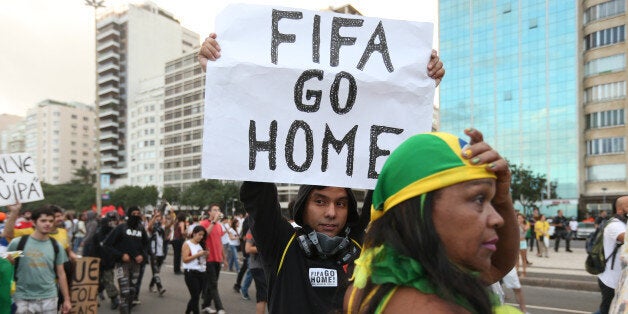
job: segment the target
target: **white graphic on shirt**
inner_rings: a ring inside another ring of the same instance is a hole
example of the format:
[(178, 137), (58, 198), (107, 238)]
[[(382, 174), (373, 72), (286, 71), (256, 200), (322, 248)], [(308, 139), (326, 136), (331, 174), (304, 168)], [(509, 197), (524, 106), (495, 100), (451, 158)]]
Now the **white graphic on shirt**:
[(309, 268), (309, 276), (311, 283), (312, 287), (337, 287), (338, 283), (338, 278), (336, 269), (314, 268)]

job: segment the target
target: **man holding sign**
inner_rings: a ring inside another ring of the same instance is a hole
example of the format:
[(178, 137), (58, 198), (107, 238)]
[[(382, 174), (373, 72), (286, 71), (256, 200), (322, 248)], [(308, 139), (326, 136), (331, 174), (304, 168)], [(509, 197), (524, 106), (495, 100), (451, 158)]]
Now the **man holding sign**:
[[(364, 78), (367, 92), (371, 86), (379, 96), (360, 98), (358, 92), (360, 72), (399, 75), (414, 73), (410, 59), (389, 49), (387, 42), (393, 47), (402, 40), (395, 34), (386, 33), (383, 22), (366, 18), (349, 18), (344, 15), (307, 12), (303, 10), (270, 10), (253, 6), (223, 13), (224, 20), (248, 21), (225, 29), (225, 52), (241, 55), (216, 65), (207, 75), (206, 104), (206, 121), (203, 162), (204, 177), (318, 184), (325, 181), (325, 185), (301, 185), (293, 211), (294, 221), (303, 227), (295, 229), (281, 216), (276, 185), (271, 183), (245, 182), (241, 188), (241, 200), (253, 221), (251, 229), (261, 256), (268, 279), (269, 297), (268, 307), (271, 313), (325, 313), (342, 309), (342, 301), (355, 259), (359, 256), (364, 229), (369, 220), (370, 192), (367, 198), (360, 218), (351, 188), (327, 186), (350, 184), (355, 187), (371, 187), (376, 179), (375, 160), (390, 153), (378, 147), (377, 135), (387, 133), (401, 134), (405, 129), (373, 124), (370, 134), (358, 134), (358, 126), (353, 127), (341, 141), (336, 139), (333, 128), (359, 117), (348, 112), (362, 100), (363, 115), (374, 115), (367, 106), (378, 102), (382, 94), (393, 95), (394, 91), (378, 92), (378, 78)], [(312, 65), (325, 69), (305, 69), (287, 93), (295, 105), (273, 112), (273, 103), (282, 101), (273, 95), (283, 74), (291, 74), (294, 60), (283, 48), (293, 43), (302, 45), (298, 28), (293, 35), (281, 28), (291, 22), (298, 23), (312, 20), (311, 39)], [(328, 103), (323, 106), (322, 90), (304, 90), (306, 84), (327, 81), (324, 77), (346, 59), (340, 57), (341, 46), (352, 46), (357, 39), (343, 34), (348, 29), (365, 25), (372, 31), (365, 39), (356, 41), (366, 47), (356, 61), (354, 74), (336, 68)], [(276, 115), (296, 106), (296, 111), (290, 131), (277, 131), (281, 126), (276, 120), (270, 121), (269, 141), (260, 141), (256, 134), (264, 134), (261, 125), (263, 111), (270, 111)], [(221, 49), (213, 33), (204, 42), (198, 59), (204, 69), (209, 59), (214, 61), (221, 57)], [(419, 74), (437, 80), (431, 84), (431, 92), (444, 76), (444, 70), (435, 52), (426, 51), (430, 59), (427, 73)], [(311, 167), (313, 156), (313, 133), (323, 134), (321, 173)], [(328, 157), (328, 146), (333, 146), (338, 154), (347, 146), (347, 163), (335, 168)], [(268, 34), (256, 34), (247, 42), (237, 42), (243, 24), (247, 24), (247, 30), (273, 30)], [(231, 150), (242, 135), (248, 140), (244, 162), (237, 163), (243, 153)], [(329, 60), (321, 55), (321, 44), (324, 40), (322, 29), (330, 29)], [(279, 165), (277, 138), (286, 135), (285, 164)], [(270, 60), (261, 57), (256, 48), (258, 38), (270, 45)], [(372, 156), (366, 161), (352, 158), (365, 146)], [(428, 113), (420, 127), (427, 132), (431, 127), (431, 98)], [(263, 89), (258, 90), (245, 79), (264, 77)], [(305, 133), (306, 148), (294, 144), (299, 132)], [(237, 121), (250, 118), (243, 132), (237, 130)], [(315, 123), (330, 118), (322, 131), (316, 129)], [(227, 16), (232, 12), (255, 12), (250, 16)], [(268, 162), (258, 162), (258, 154), (268, 152)], [(345, 104), (341, 105), (340, 92), (347, 93)], [(240, 169), (243, 163), (245, 169), (239, 173), (227, 173), (234, 169)], [(305, 152), (305, 162), (300, 163), (299, 154)], [(256, 25), (257, 20), (270, 22), (266, 25)], [(228, 132), (220, 125), (221, 121), (227, 123)], [(373, 64), (378, 62), (382, 64), (376, 71)], [(213, 134), (210, 130), (221, 130), (221, 134)], [(386, 145), (394, 142), (379, 139)], [(246, 100), (242, 95), (256, 96)], [(303, 103), (304, 94), (310, 103)], [(267, 102), (262, 98), (271, 93)], [(250, 64), (263, 66), (250, 68)], [(248, 45), (248, 49), (236, 49)]]

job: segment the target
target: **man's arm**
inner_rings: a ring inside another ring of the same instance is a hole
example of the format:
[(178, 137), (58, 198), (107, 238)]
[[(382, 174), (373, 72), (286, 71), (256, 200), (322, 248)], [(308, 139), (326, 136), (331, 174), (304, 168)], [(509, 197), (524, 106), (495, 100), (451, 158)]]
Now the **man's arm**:
[(55, 266), (57, 275), (59, 286), (64, 299), (62, 310), (63, 313), (69, 313), (72, 307), (67, 280), (66, 274), (62, 263)]
[(15, 223), (17, 219), (19, 216), (19, 211), (21, 210), (22, 204), (18, 203), (13, 205), (8, 205), (7, 208), (9, 211), (7, 219), (5, 222), (4, 236), (9, 242), (14, 236), (14, 229)]

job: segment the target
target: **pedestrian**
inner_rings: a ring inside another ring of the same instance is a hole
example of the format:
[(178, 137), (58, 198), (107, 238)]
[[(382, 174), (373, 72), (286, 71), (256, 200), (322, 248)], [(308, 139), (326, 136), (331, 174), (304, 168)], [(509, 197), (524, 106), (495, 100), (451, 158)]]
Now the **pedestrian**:
[[(346, 287), (345, 282), (350, 277), (353, 261), (360, 254), (360, 244), (368, 219), (368, 194), (361, 221), (359, 216), (355, 197), (351, 189), (321, 185), (304, 185), (300, 187), (292, 214), (296, 224), (303, 227), (297, 229), (282, 216), (275, 184), (258, 182), (244, 182), (241, 187), (240, 194), (245, 209), (254, 223), (251, 229), (258, 249), (264, 260), (264, 269), (268, 282), (268, 305), (270, 313), (325, 313), (342, 309), (342, 300)], [(208, 61), (213, 61), (220, 57), (220, 47), (216, 41), (217, 35), (212, 33), (205, 40), (197, 57), (204, 70)], [(428, 61), (428, 75), (435, 80), (437, 86), (445, 72), (435, 50)], [(333, 282), (322, 283), (323, 277), (329, 277)]]
[[(537, 238), (534, 226), (535, 226), (536, 221), (540, 219), (540, 215), (539, 210), (537, 207), (533, 208), (532, 214), (528, 218), (528, 222), (530, 226), (530, 228), (528, 234), (528, 245), (530, 252), (534, 252), (534, 245), (537, 241)], [(537, 253), (538, 255), (540, 253), (540, 249), (537, 242)]]
[(79, 247), (87, 233), (86, 224), (87, 220), (87, 216), (86, 212), (82, 212), (79, 216), (77, 223), (73, 226), (71, 240), (72, 238), (73, 250), (75, 252), (79, 252)]
[(118, 297), (119, 293), (114, 280), (114, 269), (116, 260), (114, 258), (112, 252), (102, 245), (112, 231), (116, 228), (120, 220), (119, 214), (115, 211), (111, 211), (106, 213), (104, 217), (100, 221), (99, 226), (91, 239), (86, 239), (89, 241), (85, 246), (84, 255), (88, 256), (100, 258), (99, 269), (99, 286), (98, 291), (101, 296), (104, 290), (111, 301), (110, 307), (113, 310), (117, 309), (120, 303), (120, 301)]
[(555, 226), (554, 235), (554, 248), (555, 252), (558, 252), (559, 245), (560, 243), (560, 239), (564, 239), (565, 243), (566, 252), (573, 252), (570, 249), (570, 242), (568, 226), (568, 220), (563, 214), (563, 210), (558, 210), (557, 214), (552, 221), (552, 225)]
[(106, 239), (103, 245), (112, 255), (116, 263), (114, 273), (117, 280), (120, 292), (120, 306), (119, 308), (121, 313), (129, 313), (132, 306), (140, 304), (137, 286), (139, 281), (142, 264), (146, 262), (148, 257), (147, 250), (149, 240), (146, 231), (142, 225), (141, 210), (136, 206), (130, 206), (127, 211), (127, 221), (117, 226)]
[(83, 241), (79, 244), (80, 254), (85, 255), (85, 250), (90, 250), (90, 248), (86, 248), (87, 245), (93, 243), (92, 238), (96, 232), (99, 226), (98, 217), (97, 213), (93, 211), (86, 211), (86, 217), (87, 219), (85, 225), (86, 232)]
[(528, 314), (525, 303), (524, 295), (522, 290), (520, 281), (514, 268), (502, 279), (502, 280), (491, 285), (491, 288), (496, 295), (499, 296), (500, 304), (504, 304), (505, 294), (502, 288), (502, 282), (505, 287), (512, 290), (521, 311)]
[(371, 219), (360, 257), (355, 263), (353, 287), (347, 290), (345, 301), (345, 312), (371, 312), (406, 313), (416, 311), (419, 307), (423, 313), (493, 313), (500, 306), (491, 302), (487, 287), (503, 277), (515, 266), (519, 245), (519, 236), (510, 191), (511, 177), (507, 162), (483, 140), (482, 133), (468, 128), (465, 132), (471, 139), (470, 145), (454, 135), (438, 132), (415, 135), (405, 141), (392, 152), (382, 167), (373, 193)]
[(539, 220), (536, 221), (534, 229), (535, 229), (537, 244), (539, 249), (539, 253), (537, 253), (537, 257), (545, 256), (548, 259), (549, 232), (549, 223), (546, 219), (546, 217), (543, 213), (539, 216)]
[(525, 277), (527, 273), (526, 271), (528, 263), (527, 262), (527, 241), (525, 238), (526, 234), (530, 228), (530, 226), (523, 215), (519, 213), (517, 215), (517, 220), (520, 240), (519, 243), (519, 252), (520, 258), (517, 259), (516, 267), (516, 271), (519, 275), (519, 266), (522, 265), (523, 272), (521, 273), (520, 277)]
[[(63, 265), (68, 260), (65, 250), (57, 241), (50, 237), (50, 233), (53, 229), (55, 214), (50, 206), (45, 206), (32, 212), (32, 219), (34, 229), (32, 233), (13, 239), (8, 246), (8, 251), (15, 251), (22, 246), (23, 256), (16, 260), (15, 272), (16, 290), (13, 297), (17, 308), (17, 314), (36, 313), (44, 313), (48, 314), (57, 313), (58, 309), (59, 291), (63, 296), (63, 302), (61, 306), (62, 313), (69, 313), (72, 307), (69, 292), (67, 279)], [(15, 262), (10, 256), (8, 261)], [(18, 204), (12, 208), (22, 207)]]
[(204, 248), (207, 235), (207, 232), (205, 228), (199, 225), (195, 227), (192, 231), (190, 239), (185, 242), (182, 247), (182, 252), (183, 266), (185, 282), (190, 294), (190, 300), (188, 301), (185, 313), (187, 314), (191, 313), (196, 314), (200, 314), (199, 305), (199, 298), (205, 285), (206, 277), (206, 256), (208, 255), (208, 251)]
[(149, 286), (149, 292), (158, 292), (159, 296), (163, 296), (166, 291), (163, 287), (160, 275), (160, 270), (166, 256), (165, 251), (166, 246), (164, 237), (165, 235), (165, 230), (162, 225), (162, 216), (158, 210), (148, 223), (147, 230), (150, 235), (150, 242), (149, 257), (152, 273), (152, 277)]
[(172, 242), (173, 250), (173, 267), (175, 275), (181, 275), (181, 249), (186, 237), (186, 228), (185, 223), (186, 217), (184, 213), (178, 213), (174, 227), (173, 238)]
[[(209, 206), (208, 218), (201, 221), (200, 225), (204, 227), (207, 231), (206, 248), (209, 252), (206, 258), (207, 266), (206, 273), (207, 279), (203, 289), (202, 298), (203, 299), (202, 306), (203, 311), (210, 313), (216, 313), (223, 314), (225, 311), (218, 290), (218, 280), (222, 264), (224, 259), (222, 242), (221, 239), (225, 232), (222, 228), (220, 221), (224, 217), (218, 204), (214, 203)], [(210, 307), (213, 300), (215, 309)]]
[(626, 229), (626, 224), (628, 212), (628, 196), (621, 196), (614, 200), (612, 209), (614, 216), (605, 224), (603, 232), (603, 236), (604, 256), (614, 256), (606, 261), (605, 271), (598, 275), (598, 284), (600, 288), (602, 298), (600, 303), (599, 312), (603, 314), (609, 313), (609, 309), (617, 288), (618, 288), (622, 269), (620, 258), (612, 253), (617, 252), (619, 247), (623, 245)]
[(568, 235), (570, 239), (575, 239), (577, 238), (578, 222), (576, 219), (576, 217), (572, 217), (570, 221), (569, 222), (568, 229), (569, 227), (569, 235)]
[(251, 231), (249, 230), (246, 235), (245, 251), (249, 254), (250, 262), (250, 266), (249, 271), (255, 283), (256, 291), (256, 314), (264, 314), (267, 303), (267, 288), (266, 277), (264, 272), (262, 259), (257, 248), (255, 240), (252, 235)]
[[(242, 288), (241, 284), (244, 277), (247, 272), (248, 266), (248, 255), (245, 250), (245, 236), (249, 229), (249, 217), (247, 213), (242, 222), (239, 234), (241, 239), (240, 244), (240, 248), (243, 258), (243, 262), (239, 272), (236, 278), (236, 281), (233, 287), (235, 293), (241, 293), (241, 288)], [(246, 288), (248, 289), (248, 285)], [(248, 298), (248, 294), (246, 299)], [(250, 285), (250, 279), (249, 282)]]
[(239, 223), (239, 220), (235, 219), (231, 219), (231, 223), (227, 227), (228, 243), (229, 251), (229, 255), (228, 268), (230, 272), (234, 270), (239, 273), (240, 269), (238, 258), (238, 249), (240, 245), (240, 240), (239, 235), (237, 231)]

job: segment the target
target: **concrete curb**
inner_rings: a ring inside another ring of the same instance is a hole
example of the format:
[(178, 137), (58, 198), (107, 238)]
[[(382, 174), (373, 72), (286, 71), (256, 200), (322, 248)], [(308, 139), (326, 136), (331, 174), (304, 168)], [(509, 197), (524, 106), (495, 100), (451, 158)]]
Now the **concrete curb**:
[(593, 281), (574, 280), (564, 279), (550, 278), (538, 277), (526, 277), (520, 279), (522, 285), (555, 288), (584, 291), (599, 292), (599, 288), (597, 280)]

